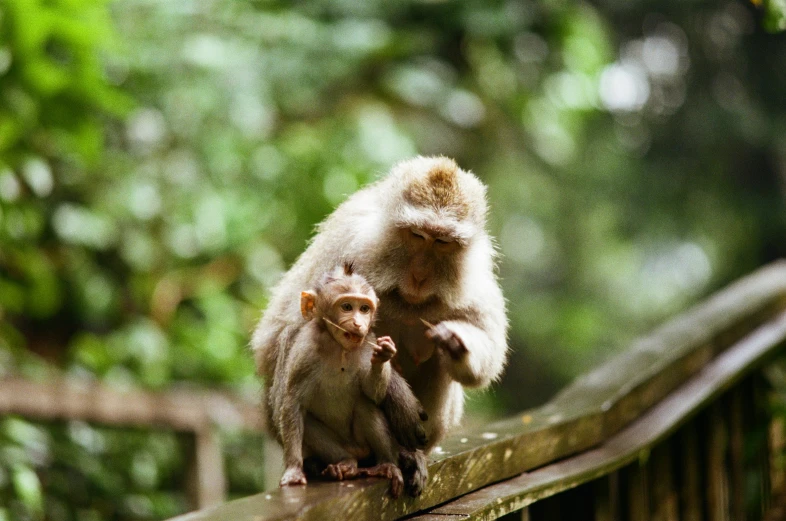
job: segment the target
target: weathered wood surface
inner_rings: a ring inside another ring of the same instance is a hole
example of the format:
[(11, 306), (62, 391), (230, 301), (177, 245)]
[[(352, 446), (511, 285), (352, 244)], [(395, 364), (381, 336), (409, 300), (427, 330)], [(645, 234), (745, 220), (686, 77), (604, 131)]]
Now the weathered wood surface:
[[(650, 519), (649, 504), (643, 497), (655, 493), (664, 485), (662, 476), (658, 478), (658, 452), (667, 449), (656, 445), (675, 432), (679, 426), (692, 418), (696, 413), (734, 385), (748, 372), (763, 362), (775, 349), (783, 346), (786, 341), (786, 312), (735, 345), (707, 364), (705, 368), (634, 422), (597, 447), (583, 453), (476, 491), (413, 518), (418, 521), (441, 519), (442, 514), (460, 515), (467, 520), (484, 520), (493, 519), (543, 498), (611, 473), (633, 463), (627, 481), (633, 509), (628, 515), (630, 519)], [(728, 499), (722, 494), (727, 487), (719, 488), (711, 519), (728, 519)], [(725, 455), (727, 438), (719, 435), (717, 447), (710, 441), (705, 447), (710, 453), (710, 460), (716, 453), (719, 459)], [(660, 499), (655, 506), (668, 510), (669, 514), (657, 519), (672, 519), (676, 514), (676, 506)], [(726, 432), (719, 415), (711, 412), (711, 429), (718, 429), (718, 435)], [(708, 469), (708, 477), (726, 479), (719, 464), (717, 469)], [(634, 464), (645, 459), (651, 461), (647, 466)], [(655, 474), (649, 479), (648, 467), (655, 468)], [(641, 499), (641, 504), (633, 499)]]
[[(427, 509), (486, 486), (466, 499), (476, 501), (479, 511), (487, 512), (490, 505), (498, 505), (510, 489), (493, 491), (488, 485), (539, 467), (548, 466), (500, 485), (516, 488), (506, 510), (491, 510), (502, 513), (524, 506), (520, 490), (540, 486), (539, 498), (620, 468), (620, 462), (638, 458), (638, 452), (621, 459), (615, 454), (614, 463), (592, 459), (607, 458), (611, 441), (639, 443), (644, 433), (625, 428), (633, 422), (652, 428), (643, 418), (654, 418), (666, 423), (664, 404), (680, 414), (673, 422), (679, 421), (694, 410), (664, 398), (680, 386), (709, 400), (693, 382), (703, 378), (689, 379), (698, 373), (705, 376), (711, 367), (718, 372), (747, 351), (752, 340), (746, 339), (724, 354), (724, 350), (755, 329), (754, 339), (765, 344), (758, 356), (771, 352), (786, 334), (782, 317), (773, 320), (786, 306), (786, 262), (778, 262), (745, 278), (641, 339), (616, 358), (573, 383), (544, 406), (489, 425), (483, 429), (450, 437), (431, 455), (430, 480), (421, 498), (392, 500), (387, 495), (387, 482), (364, 480), (277, 489), (179, 517), (178, 521), (216, 520), (255, 521), (286, 519), (393, 519)], [(733, 379), (748, 365), (737, 365), (729, 378)], [(586, 452), (563, 463), (551, 463), (582, 451)], [(570, 478), (577, 465), (585, 465), (587, 469)], [(432, 510), (442, 520), (453, 512)], [(643, 412), (655, 406), (652, 412), (642, 418)], [(532, 475), (541, 481), (529, 483)], [(624, 447), (615, 445), (615, 451), (623, 451)], [(467, 518), (463, 510), (458, 517)]]

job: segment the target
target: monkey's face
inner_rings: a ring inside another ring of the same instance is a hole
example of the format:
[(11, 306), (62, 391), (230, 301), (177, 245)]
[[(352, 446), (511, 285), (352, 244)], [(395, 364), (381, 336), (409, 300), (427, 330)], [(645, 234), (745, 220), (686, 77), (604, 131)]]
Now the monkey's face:
[(361, 346), (372, 325), (376, 309), (376, 302), (364, 294), (341, 294), (333, 303), (331, 307), (331, 320), (343, 329), (341, 329), (328, 325), (329, 330), (338, 343), (345, 349), (352, 350)]
[(456, 277), (458, 255), (461, 251), (462, 247), (457, 240), (444, 230), (411, 227), (399, 229), (399, 236), (404, 247), (405, 254), (401, 268), (405, 271), (399, 281), (398, 290), (402, 297), (410, 304), (418, 304), (422, 303), (437, 293), (442, 285), (449, 284)]

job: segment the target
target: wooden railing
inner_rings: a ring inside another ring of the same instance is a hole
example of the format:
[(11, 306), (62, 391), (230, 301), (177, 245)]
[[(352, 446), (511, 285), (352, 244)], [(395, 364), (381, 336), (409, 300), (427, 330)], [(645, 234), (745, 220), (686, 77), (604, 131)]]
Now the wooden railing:
[(0, 415), (14, 414), (33, 419), (49, 421), (66, 420), (79, 420), (109, 426), (169, 429), (181, 433), (186, 439), (188, 468), (186, 472), (189, 484), (188, 497), (193, 508), (203, 508), (226, 500), (226, 481), (222, 448), (219, 437), (219, 428), (231, 428), (247, 430), (259, 430), (263, 427), (257, 406), (230, 394), (191, 387), (156, 392), (137, 389), (117, 389), (96, 381), (87, 381), (65, 377), (51, 369), (49, 374), (35, 380), (18, 377), (0, 378)]
[(773, 486), (784, 480), (781, 470), (773, 466), (772, 418), (762, 366), (786, 341), (786, 262), (778, 262), (743, 279), (641, 339), (616, 358), (577, 380), (545, 405), (470, 432), (456, 433), (431, 455), (430, 478), (422, 497), (393, 500), (387, 496), (387, 482), (368, 480), (320, 483), (269, 491), (178, 517), (176, 521), (257, 521), (291, 519), (336, 520), (385, 520), (408, 516), (421, 520), (494, 519), (505, 515), (534, 520), (576, 519), (761, 520), (769, 506)]

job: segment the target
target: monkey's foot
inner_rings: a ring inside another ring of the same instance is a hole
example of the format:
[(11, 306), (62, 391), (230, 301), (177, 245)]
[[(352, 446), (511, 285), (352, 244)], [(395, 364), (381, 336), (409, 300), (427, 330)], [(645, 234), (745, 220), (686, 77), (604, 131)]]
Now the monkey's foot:
[(420, 450), (409, 452), (411, 451), (401, 450), (399, 461), (401, 469), (406, 477), (406, 489), (409, 495), (413, 497), (418, 497), (422, 492), (428, 480), (428, 471), (426, 455)]
[(369, 477), (381, 477), (390, 480), (390, 493), (393, 498), (398, 498), (400, 495), (404, 487), (404, 483), (403, 476), (400, 469), (394, 463), (383, 463), (372, 467), (360, 469), (360, 474)]
[(358, 471), (357, 462), (354, 460), (344, 460), (337, 463), (328, 465), (322, 473), (323, 476), (331, 478), (335, 480), (342, 480), (355, 478), (359, 475)]
[(303, 485), (307, 484), (307, 479), (303, 471), (302, 467), (291, 467), (287, 468), (285, 472), (280, 481), (280, 486), (282, 487), (296, 485)]

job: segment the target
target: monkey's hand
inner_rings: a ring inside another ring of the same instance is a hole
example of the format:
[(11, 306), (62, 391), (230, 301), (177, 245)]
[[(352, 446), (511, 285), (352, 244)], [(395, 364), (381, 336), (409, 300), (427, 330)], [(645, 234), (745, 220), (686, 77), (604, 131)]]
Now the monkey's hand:
[(458, 360), (464, 357), (468, 351), (462, 340), (442, 322), (426, 330), (425, 334), (428, 339), (431, 340), (454, 360)]
[(287, 468), (285, 472), (280, 481), (280, 486), (282, 487), (296, 485), (303, 485), (307, 484), (307, 480), (302, 467), (300, 466), (294, 466)]
[(397, 350), (393, 341), (390, 336), (385, 336), (377, 338), (377, 344), (374, 348), (372, 355), (371, 362), (373, 364), (382, 364), (392, 359), (397, 354)]

